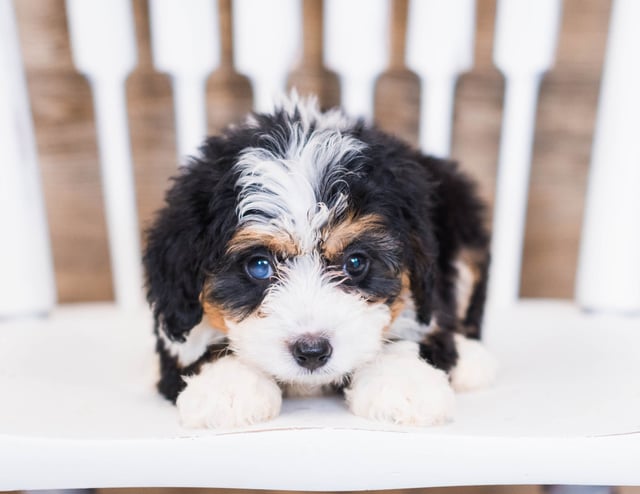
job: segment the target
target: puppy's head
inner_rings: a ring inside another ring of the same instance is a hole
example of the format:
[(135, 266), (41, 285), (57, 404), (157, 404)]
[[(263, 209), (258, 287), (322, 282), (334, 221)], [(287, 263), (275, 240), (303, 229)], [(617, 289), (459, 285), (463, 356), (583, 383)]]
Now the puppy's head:
[(376, 355), (384, 341), (386, 330), (408, 301), (414, 305), (420, 319), (428, 323), (435, 244), (428, 219), (428, 183), (407, 149), (400, 143), (347, 118), (337, 111), (320, 113), (312, 101), (292, 104), (271, 115), (259, 115), (221, 137), (209, 139), (196, 159), (182, 173), (167, 195), (167, 205), (150, 231), (145, 256), (148, 292), (159, 327), (172, 339), (180, 340), (204, 316), (212, 326), (226, 332), (235, 355), (287, 384), (320, 385), (338, 382), (347, 374)]

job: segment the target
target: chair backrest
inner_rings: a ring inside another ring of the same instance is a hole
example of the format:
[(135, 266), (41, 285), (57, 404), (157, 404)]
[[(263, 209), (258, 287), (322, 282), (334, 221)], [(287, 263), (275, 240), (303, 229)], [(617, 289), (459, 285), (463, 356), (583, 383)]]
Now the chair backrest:
[[(252, 79), (255, 110), (267, 110), (285, 87), (288, 74), (299, 60), (304, 42), (302, 14), (322, 13), (324, 29), (324, 64), (339, 74), (342, 90), (342, 105), (351, 113), (372, 120), (374, 81), (387, 64), (392, 48), (389, 34), (391, 13), (408, 12), (407, 42), (399, 45), (405, 52), (406, 64), (419, 75), (422, 85), (420, 120), (420, 147), (426, 152), (445, 157), (450, 151), (457, 78), (473, 66), (475, 15), (475, 0), (233, 0), (233, 57), (236, 68)], [(576, 291), (578, 302), (588, 308), (640, 312), (640, 139), (640, 63), (636, 60), (640, 42), (640, 3), (634, 0), (614, 0), (594, 143)], [(137, 58), (131, 0), (67, 0), (66, 6), (74, 65), (89, 80), (93, 96), (116, 303), (125, 308), (142, 304), (139, 241), (124, 81), (135, 67)], [(518, 298), (532, 146), (539, 88), (543, 75), (553, 65), (562, 7), (561, 0), (498, 0), (493, 59), (506, 81), (494, 215), (490, 303), (497, 308), (513, 304)], [(12, 1), (0, 0), (0, 161), (0, 232), (0, 316), (46, 312), (55, 305), (53, 268), (38, 173), (35, 141)], [(170, 75), (174, 100), (178, 155), (191, 154), (206, 133), (205, 82), (221, 60), (221, 33), (218, 4), (215, 0), (154, 0), (149, 2), (153, 63), (157, 70)]]

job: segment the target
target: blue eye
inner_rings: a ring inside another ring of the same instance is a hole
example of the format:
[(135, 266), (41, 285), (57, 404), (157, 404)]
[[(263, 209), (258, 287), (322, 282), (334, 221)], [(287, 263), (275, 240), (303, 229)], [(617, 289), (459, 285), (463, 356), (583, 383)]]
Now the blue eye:
[(344, 272), (351, 278), (356, 280), (361, 279), (367, 274), (369, 267), (369, 261), (367, 257), (363, 254), (352, 254), (347, 257), (343, 266)]
[(265, 280), (273, 276), (274, 272), (271, 262), (267, 257), (260, 256), (256, 256), (248, 260), (245, 265), (245, 269), (248, 275), (253, 278), (257, 280)]

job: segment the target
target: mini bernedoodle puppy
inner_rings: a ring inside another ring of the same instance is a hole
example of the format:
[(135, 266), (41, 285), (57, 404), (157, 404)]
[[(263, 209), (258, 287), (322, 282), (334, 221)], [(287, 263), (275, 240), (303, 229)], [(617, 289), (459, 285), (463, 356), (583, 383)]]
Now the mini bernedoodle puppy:
[(495, 362), (479, 341), (487, 281), (489, 237), (483, 223), (484, 208), (471, 183), (452, 162), (422, 155), (396, 139), (337, 110), (320, 112), (314, 99), (299, 99), (294, 95), (272, 114), (254, 114), (243, 124), (207, 140), (167, 193), (166, 203), (149, 231), (144, 259), (148, 296), (154, 313), (161, 372), (159, 391), (177, 405), (182, 424), (188, 427), (234, 427), (265, 421), (278, 415), (284, 396), (311, 396), (329, 391), (343, 392), (350, 411), (359, 416), (392, 423), (425, 426), (450, 421), (454, 407), (454, 390), (470, 390), (488, 385), (495, 375)]

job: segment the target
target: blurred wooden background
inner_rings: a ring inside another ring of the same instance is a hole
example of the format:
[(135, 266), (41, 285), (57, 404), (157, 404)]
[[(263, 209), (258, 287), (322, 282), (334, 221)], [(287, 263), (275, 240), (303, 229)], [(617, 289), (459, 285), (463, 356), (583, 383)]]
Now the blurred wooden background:
[[(64, 302), (112, 299), (112, 291), (91, 98), (88, 84), (72, 67), (63, 0), (15, 0), (34, 118), (53, 247), (59, 301)], [(610, 11), (610, 0), (565, 0), (556, 67), (543, 81), (537, 121), (521, 292), (526, 297), (572, 297), (576, 262), (598, 92)], [(134, 0), (140, 65), (128, 80), (127, 90), (141, 232), (149, 224), (153, 211), (161, 205), (163, 193), (176, 166), (171, 88), (167, 76), (153, 72), (149, 46), (148, 10), (146, 0)], [(495, 0), (477, 0), (476, 66), (459, 81), (455, 114), (453, 155), (479, 181), (483, 195), (492, 201), (502, 106), (503, 80), (491, 63)], [(415, 144), (417, 136), (419, 85), (416, 76), (408, 72), (402, 62), (403, 38), (406, 16), (406, 0), (394, 0), (392, 57), (387, 71), (379, 78), (376, 94), (376, 120), (380, 126)], [(248, 79), (234, 72), (229, 30), (229, 0), (220, 0), (223, 37), (223, 63), (207, 83), (210, 132), (243, 117), (251, 107), (251, 88)], [(301, 90), (319, 93), (323, 104), (329, 107), (339, 101), (338, 77), (321, 67), (320, 39), (321, 33), (320, 0), (305, 0), (304, 59), (291, 73), (290, 82)]]

